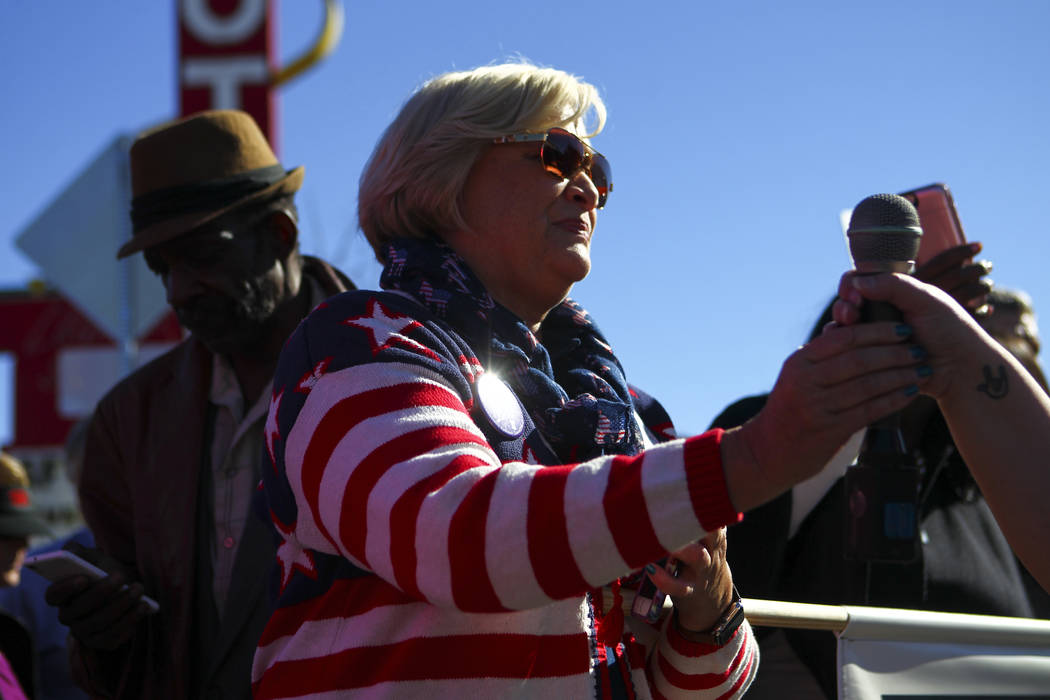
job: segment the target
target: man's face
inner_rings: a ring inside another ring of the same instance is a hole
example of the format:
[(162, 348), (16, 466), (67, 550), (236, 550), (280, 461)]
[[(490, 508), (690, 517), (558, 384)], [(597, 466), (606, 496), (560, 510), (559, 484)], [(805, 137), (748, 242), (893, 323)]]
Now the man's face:
[(197, 230), (144, 252), (147, 265), (162, 279), (169, 302), (181, 323), (214, 353), (229, 354), (250, 349), (265, 333), (265, 325), (282, 299), (281, 271), (265, 216), (240, 214), (209, 223)]

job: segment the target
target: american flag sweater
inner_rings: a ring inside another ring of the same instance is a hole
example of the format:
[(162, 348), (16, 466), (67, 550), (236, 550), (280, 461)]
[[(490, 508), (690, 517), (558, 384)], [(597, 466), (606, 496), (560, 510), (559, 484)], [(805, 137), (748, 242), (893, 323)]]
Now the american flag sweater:
[(280, 539), (275, 570), (276, 608), (258, 644), (252, 676), (255, 698), (605, 698), (617, 684), (636, 698), (731, 698), (743, 694), (757, 670), (758, 648), (746, 621), (723, 648), (686, 641), (667, 620), (651, 626), (615, 611), (609, 583), (739, 518), (728, 499), (719, 454), (720, 431), (651, 446), (636, 456), (606, 456), (575, 464), (560, 464), (513, 394), (505, 391), (503, 404), (477, 395), (477, 384), (485, 369), (473, 349), (442, 321), (402, 293), (355, 291), (334, 297), (317, 308), (288, 340), (278, 365), (265, 433), (264, 501)]

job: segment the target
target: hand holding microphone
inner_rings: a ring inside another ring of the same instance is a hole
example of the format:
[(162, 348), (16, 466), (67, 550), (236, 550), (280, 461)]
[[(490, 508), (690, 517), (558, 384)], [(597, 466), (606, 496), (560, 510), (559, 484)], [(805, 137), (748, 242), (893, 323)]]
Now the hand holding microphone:
[[(847, 507), (845, 528), (846, 542), (846, 558), (864, 561), (909, 562), (918, 556), (918, 520), (919, 472), (910, 455), (900, 430), (900, 413), (894, 413), (872, 423), (868, 428), (855, 465), (846, 470), (844, 482)], [(910, 274), (919, 251), (922, 234), (918, 213), (910, 201), (898, 195), (880, 194), (863, 199), (854, 209), (847, 234), (857, 274), (864, 275), (892, 272)], [(887, 302), (866, 300), (861, 307), (861, 322), (901, 321), (903, 317), (897, 308)]]

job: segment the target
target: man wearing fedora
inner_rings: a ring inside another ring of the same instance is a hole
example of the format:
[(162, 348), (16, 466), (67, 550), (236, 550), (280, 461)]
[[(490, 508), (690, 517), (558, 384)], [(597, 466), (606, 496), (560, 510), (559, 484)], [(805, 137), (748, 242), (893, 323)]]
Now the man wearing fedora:
[[(53, 584), (46, 595), (74, 636), (74, 668), (83, 685), (95, 694), (123, 698), (250, 698), (250, 660), (269, 613), (268, 579), (275, 559), (274, 535), (268, 524), (252, 512), (252, 500), (260, 475), (264, 425), (272, 394), (271, 379), (283, 341), (313, 306), (334, 294), (354, 287), (350, 280), (320, 260), (300, 255), (294, 195), (302, 183), (303, 168), (284, 170), (251, 117), (240, 111), (211, 111), (170, 123), (141, 135), (130, 148), (133, 236), (118, 252), (120, 258), (140, 251), (166, 288), (167, 299), (190, 336), (178, 346), (121, 381), (98, 404), (89, 429), (79, 492), (82, 510), (112, 575), (96, 583), (74, 578)], [(159, 602), (159, 612), (151, 615), (141, 597), (144, 593)]]

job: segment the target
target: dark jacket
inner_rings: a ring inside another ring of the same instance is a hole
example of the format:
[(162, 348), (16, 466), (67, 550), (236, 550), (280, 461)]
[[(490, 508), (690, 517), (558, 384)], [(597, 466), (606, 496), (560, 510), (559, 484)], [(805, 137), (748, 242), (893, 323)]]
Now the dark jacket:
[[(256, 642), (269, 616), (270, 606), (265, 580), (274, 560), (274, 539), (268, 525), (250, 516), (237, 553), (231, 591), (237, 586), (238, 595), (229, 595), (222, 625), (201, 618), (202, 589), (196, 582), (211, 580), (201, 574), (198, 496), (206, 447), (206, 421), (213, 355), (193, 336), (123, 380), (101, 400), (91, 421), (79, 491), (83, 514), (101, 549), (134, 570), (147, 593), (159, 602), (160, 612), (145, 619), (129, 645), (112, 653), (102, 653), (74, 644), (74, 659), (78, 680), (93, 694), (123, 698), (250, 698), (250, 669)], [(349, 279), (322, 261), (304, 256), (304, 276), (316, 280), (328, 296), (354, 287)], [(202, 640), (211, 648), (201, 652)]]

